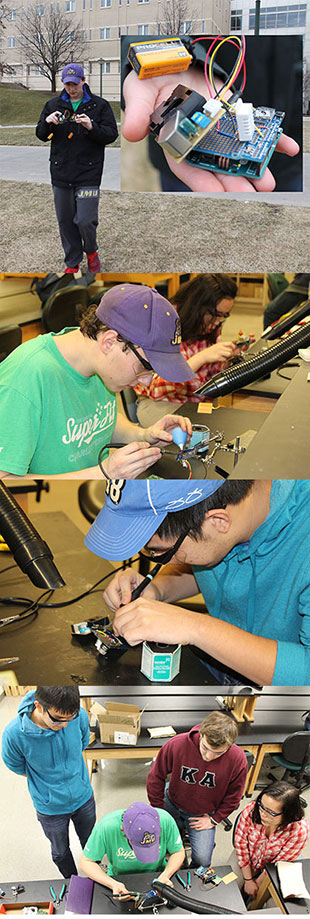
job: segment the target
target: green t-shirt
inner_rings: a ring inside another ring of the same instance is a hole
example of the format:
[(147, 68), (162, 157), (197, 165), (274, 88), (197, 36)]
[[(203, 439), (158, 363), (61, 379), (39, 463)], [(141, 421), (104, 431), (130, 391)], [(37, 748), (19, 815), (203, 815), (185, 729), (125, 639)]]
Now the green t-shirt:
[[(61, 355), (54, 341), (55, 333), (48, 333), (26, 342), (13, 351), (0, 365), (0, 468), (4, 471), (18, 475), (29, 473), (47, 475), (77, 471), (97, 464), (99, 449), (111, 440), (116, 421), (117, 408), (115, 395), (108, 390), (98, 375), (85, 377), (76, 371)], [(60, 334), (73, 331), (65, 328)]]
[(81, 97), (81, 99), (74, 101), (71, 98), (71, 104), (74, 111), (75, 112), (83, 100), (83, 97)]
[(121, 829), (123, 809), (117, 810), (106, 815), (96, 824), (83, 850), (85, 857), (96, 862), (100, 862), (106, 854), (109, 861), (107, 873), (110, 877), (124, 873), (163, 870), (166, 863), (166, 855), (180, 851), (183, 845), (177, 825), (173, 817), (163, 809), (157, 808), (160, 818), (161, 831), (159, 857), (157, 862), (144, 864), (137, 859)]

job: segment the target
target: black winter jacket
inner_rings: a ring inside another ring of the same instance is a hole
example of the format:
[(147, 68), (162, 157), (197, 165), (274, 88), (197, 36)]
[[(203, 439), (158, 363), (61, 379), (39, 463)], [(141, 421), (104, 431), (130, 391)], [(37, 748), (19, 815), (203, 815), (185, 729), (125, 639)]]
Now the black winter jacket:
[[(69, 117), (58, 125), (47, 123), (45, 119), (48, 115), (57, 110), (64, 113), (69, 112), (71, 117), (75, 114), (65, 88), (61, 95), (48, 101), (44, 107), (36, 128), (36, 136), (43, 141), (47, 141), (50, 134), (53, 134), (50, 153), (50, 167), (52, 184), (59, 187), (96, 186), (100, 185), (103, 168), (105, 146), (113, 142), (118, 136), (117, 126), (110, 104), (104, 99), (91, 93), (88, 85), (84, 84), (86, 98), (82, 100), (77, 110), (78, 114), (86, 113), (93, 122), (93, 129), (89, 131)], [(74, 135), (69, 138), (70, 133)]]

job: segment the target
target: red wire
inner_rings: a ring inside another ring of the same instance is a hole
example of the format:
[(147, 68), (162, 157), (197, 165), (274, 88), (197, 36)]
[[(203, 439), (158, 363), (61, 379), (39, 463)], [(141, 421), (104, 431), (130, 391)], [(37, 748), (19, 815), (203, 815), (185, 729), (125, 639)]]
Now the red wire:
[[(205, 61), (204, 68), (204, 73), (207, 85), (208, 90), (212, 99), (212, 90), (211, 86), (209, 82), (207, 70), (208, 59), (210, 55), (211, 51), (216, 42), (226, 37), (221, 35), (220, 35), (211, 41), (211, 44), (208, 49)], [(239, 67), (235, 76), (235, 80), (237, 78), (243, 66), (243, 80), (240, 92), (243, 92), (246, 82), (245, 48), (245, 37), (243, 34), (242, 39), (243, 55), (241, 59)], [(207, 38), (213, 38), (210, 36), (201, 36), (194, 39), (193, 38), (192, 45), (198, 41), (204, 40)], [(233, 45), (238, 48), (240, 47), (237, 42), (232, 39), (228, 38), (227, 41)]]

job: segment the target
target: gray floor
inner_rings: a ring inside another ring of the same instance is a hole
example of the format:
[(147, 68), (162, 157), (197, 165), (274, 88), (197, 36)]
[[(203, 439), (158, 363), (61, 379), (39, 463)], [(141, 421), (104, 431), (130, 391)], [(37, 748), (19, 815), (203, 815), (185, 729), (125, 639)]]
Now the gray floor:
[[(16, 181), (16, 179), (29, 183), (50, 184), (50, 179), (49, 160), (50, 150), (49, 146), (36, 147), (19, 146), (0, 146), (0, 159), (1, 163), (0, 178), (10, 181)], [(120, 190), (120, 148), (113, 148), (111, 149), (107, 147), (105, 151), (105, 163), (101, 187), (105, 189), (116, 191)]]
[[(59, 879), (60, 875), (50, 858), (49, 845), (36, 818), (34, 809), (27, 790), (25, 778), (14, 774), (7, 769), (1, 759), (0, 766), (1, 808), (1, 867), (0, 886), (11, 881), (52, 878)], [(110, 761), (105, 760), (93, 779), (93, 786), (96, 799), (98, 819), (110, 811), (130, 804), (137, 800), (146, 800), (145, 784), (151, 761), (135, 760)], [(217, 841), (213, 859), (213, 865), (229, 863), (232, 847), (231, 833), (225, 832), (222, 824), (217, 830)], [(20, 698), (5, 697), (0, 703), (0, 734), (5, 726), (15, 716)], [(78, 840), (73, 829), (71, 839), (72, 851), (77, 861), (81, 852)], [(266, 756), (259, 782), (264, 782), (271, 763), (270, 758)], [(306, 816), (310, 815), (310, 790), (303, 792), (309, 807)], [(308, 841), (303, 853), (305, 857), (310, 857), (310, 842)], [(248, 803), (249, 799), (244, 799), (243, 804)], [(279, 776), (282, 770), (276, 770)]]

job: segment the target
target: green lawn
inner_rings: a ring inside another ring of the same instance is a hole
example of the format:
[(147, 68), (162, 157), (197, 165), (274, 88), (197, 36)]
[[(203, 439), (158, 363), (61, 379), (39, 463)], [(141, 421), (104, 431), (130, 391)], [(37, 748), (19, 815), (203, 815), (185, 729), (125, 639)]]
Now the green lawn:
[[(2, 125), (15, 124), (35, 124), (38, 120), (39, 116), (44, 105), (47, 100), (58, 94), (45, 91), (26, 90), (12, 87), (8, 84), (1, 83), (0, 86), (0, 121)], [(120, 104), (117, 102), (110, 102), (111, 107), (118, 122), (120, 118)], [(11, 140), (10, 143), (17, 143), (18, 141)]]

